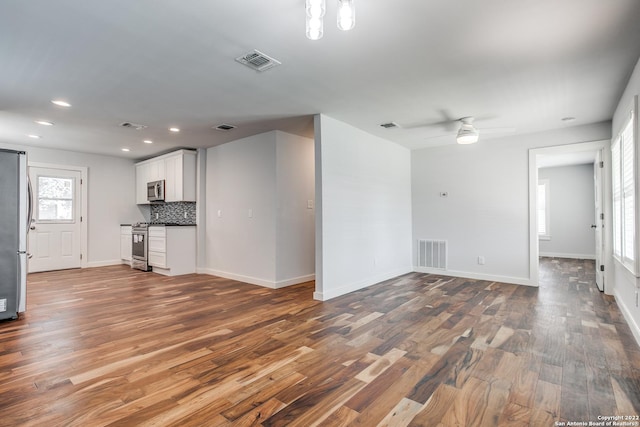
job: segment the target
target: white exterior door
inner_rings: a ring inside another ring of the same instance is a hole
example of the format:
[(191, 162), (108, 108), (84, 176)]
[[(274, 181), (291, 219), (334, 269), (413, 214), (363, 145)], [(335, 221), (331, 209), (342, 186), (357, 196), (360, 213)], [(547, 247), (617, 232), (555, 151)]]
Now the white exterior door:
[(603, 259), (604, 248), (603, 250), (603, 233), (604, 229), (603, 210), (603, 183), (602, 174), (603, 168), (599, 165), (602, 165), (602, 150), (598, 150), (596, 158), (596, 162), (594, 166), (595, 210), (595, 216), (596, 216), (594, 224), (595, 238), (595, 252), (596, 284), (600, 291), (604, 291), (604, 275), (600, 267), (604, 264)]
[(33, 189), (34, 214), (29, 234), (29, 245), (28, 250), (31, 255), (28, 264), (29, 273), (35, 272), (76, 268), (81, 268), (81, 235), (82, 231), (81, 172), (77, 170), (73, 170), (37, 167), (31, 166), (29, 173)]

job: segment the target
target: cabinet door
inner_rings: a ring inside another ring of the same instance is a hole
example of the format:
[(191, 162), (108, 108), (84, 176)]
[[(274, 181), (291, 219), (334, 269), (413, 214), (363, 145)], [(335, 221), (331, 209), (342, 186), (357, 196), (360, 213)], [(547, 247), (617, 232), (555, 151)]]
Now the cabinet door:
[(132, 243), (131, 239), (132, 239), (131, 235), (121, 234), (120, 250), (121, 254), (121, 259), (127, 261), (131, 261), (132, 257)]
[(155, 267), (164, 268), (168, 268), (166, 260), (166, 253), (157, 252), (149, 251), (148, 256), (148, 264)]
[(161, 159), (162, 160), (155, 160), (148, 163), (149, 170), (148, 175), (148, 182), (151, 181), (166, 180), (165, 166), (165, 162)]
[(166, 251), (166, 238), (162, 237), (148, 236), (148, 251), (151, 252), (151, 251), (159, 253), (165, 253)]
[(147, 195), (147, 184), (149, 181), (148, 176), (149, 164), (147, 163), (136, 165), (136, 204), (148, 204)]
[(164, 161), (166, 177), (165, 186), (165, 202), (171, 202), (182, 201), (183, 199), (182, 170), (183, 157), (181, 154), (176, 156), (168, 157)]

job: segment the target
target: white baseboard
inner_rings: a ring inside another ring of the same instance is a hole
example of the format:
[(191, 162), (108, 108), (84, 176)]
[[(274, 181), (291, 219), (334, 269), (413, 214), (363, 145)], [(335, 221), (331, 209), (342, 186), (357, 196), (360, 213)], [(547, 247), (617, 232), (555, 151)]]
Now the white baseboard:
[(313, 297), (315, 300), (326, 301), (333, 298), (350, 293), (363, 288), (374, 285), (387, 280), (412, 272), (411, 266), (402, 268), (379, 274), (371, 278), (349, 284), (338, 288), (334, 288), (327, 290), (323, 289), (323, 292), (314, 292)]
[(296, 277), (291, 279), (286, 280), (282, 280), (275, 283), (275, 289), (278, 289), (303, 283), (315, 280), (315, 274), (308, 274), (310, 275)]
[(315, 274), (307, 275), (280, 281), (272, 281), (249, 276), (246, 276), (232, 273), (206, 268), (197, 268), (197, 273), (202, 274), (206, 274), (225, 278), (273, 289), (278, 289), (297, 284), (315, 280)]
[(532, 283), (529, 278), (519, 278), (506, 276), (490, 275), (479, 273), (455, 271), (418, 267), (414, 267), (415, 272), (432, 274), (480, 280), (505, 283), (537, 287), (537, 284)]
[(87, 268), (103, 267), (108, 266), (125, 264), (122, 259), (118, 259), (114, 260), (96, 261), (91, 262), (87, 262), (86, 267)]
[(579, 259), (594, 260), (596, 259), (594, 254), (580, 254), (562, 253), (544, 252), (540, 252), (539, 255), (541, 257), (567, 258), (570, 259)]
[(640, 326), (635, 320), (629, 308), (625, 303), (625, 300), (621, 297), (616, 289), (614, 292), (614, 295), (616, 302), (629, 326), (630, 329), (639, 346), (640, 346)]

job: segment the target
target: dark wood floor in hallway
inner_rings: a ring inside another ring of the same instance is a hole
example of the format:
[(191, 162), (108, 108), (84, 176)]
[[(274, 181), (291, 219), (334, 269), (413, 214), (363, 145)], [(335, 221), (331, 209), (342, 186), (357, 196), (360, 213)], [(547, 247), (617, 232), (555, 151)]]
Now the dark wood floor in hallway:
[(640, 350), (613, 299), (599, 292), (593, 283), (593, 262), (558, 259), (542, 259), (540, 288), (413, 273), (325, 302), (312, 301), (313, 282), (275, 291), (206, 275), (165, 277), (120, 266), (30, 274), (28, 313), (18, 321), (0, 323), (0, 426), (316, 426), (552, 426), (561, 421), (597, 421), (599, 416), (640, 416)]

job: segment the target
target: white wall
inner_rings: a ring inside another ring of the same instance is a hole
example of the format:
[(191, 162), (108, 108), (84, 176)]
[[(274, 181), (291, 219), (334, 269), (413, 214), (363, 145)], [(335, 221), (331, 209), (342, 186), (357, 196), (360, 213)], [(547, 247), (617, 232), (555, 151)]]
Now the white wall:
[[(636, 295), (640, 289), (640, 279), (636, 277), (616, 260), (613, 263), (614, 267), (613, 282), (613, 293), (619, 306), (631, 328), (637, 341), (640, 345), (640, 308), (636, 303)], [(635, 115), (636, 119), (636, 132), (635, 136), (636, 140), (635, 147), (638, 152), (636, 156), (640, 157), (640, 134), (640, 112), (635, 104), (635, 99), (640, 93), (640, 61), (638, 61), (634, 71), (619, 103), (613, 118), (613, 125), (612, 129), (613, 135), (618, 135), (622, 128), (628, 118), (628, 113), (632, 108), (636, 107)], [(640, 188), (640, 181), (637, 177), (636, 186), (636, 196)], [(636, 226), (639, 230), (640, 218), (636, 218)], [(640, 173), (635, 175), (640, 178)], [(640, 165), (639, 161), (636, 165)]]
[[(457, 144), (412, 151), (413, 224), (413, 260), (417, 260), (416, 245), (417, 239), (440, 239), (448, 241), (448, 269), (443, 274), (531, 285), (529, 266), (529, 229), (528, 150), (532, 148), (610, 139), (610, 123), (604, 122), (597, 124), (567, 128), (548, 132), (489, 140), (480, 139), (478, 144), (463, 146)], [(485, 256), (485, 265), (478, 265), (478, 256)], [(441, 198), (439, 192), (448, 192), (448, 197)], [(416, 266), (415, 271), (430, 271)]]
[(313, 298), (324, 300), (338, 296), (411, 271), (411, 170), (410, 151), (396, 144), (369, 134), (344, 123), (320, 114), (315, 120), (316, 138), (316, 197), (317, 201), (316, 222), (316, 291)]
[(275, 166), (276, 162), (276, 136), (275, 131), (246, 138), (207, 149), (206, 214), (206, 255), (208, 272), (212, 274), (258, 284), (275, 283), (276, 277), (275, 234), (276, 190)]
[(313, 210), (306, 209), (308, 199), (313, 200), (313, 140), (275, 131), (273, 131), (224, 144), (207, 150), (206, 175), (206, 265), (202, 272), (275, 288), (314, 279)]
[(550, 240), (539, 240), (539, 250), (541, 256), (563, 257), (581, 259), (595, 259), (595, 232), (590, 226), (595, 223), (594, 164), (589, 164), (558, 167), (540, 168), (538, 172), (539, 179), (548, 179), (550, 196), (550, 228), (551, 236)]
[(314, 140), (277, 131), (277, 164), (276, 168), (277, 192), (276, 256), (277, 260), (276, 275), (276, 280), (278, 287), (291, 283), (301, 283), (315, 278), (315, 205), (314, 186), (315, 180), (314, 161)]
[(88, 254), (88, 267), (115, 264), (120, 264), (120, 233), (119, 224), (124, 223), (130, 223), (143, 220), (143, 216), (135, 204), (135, 176), (134, 161), (129, 159), (59, 150), (55, 150), (28, 146), (22, 146), (0, 143), (0, 147), (10, 149), (27, 151), (29, 162), (47, 163), (88, 168)]

